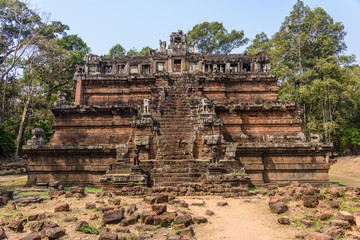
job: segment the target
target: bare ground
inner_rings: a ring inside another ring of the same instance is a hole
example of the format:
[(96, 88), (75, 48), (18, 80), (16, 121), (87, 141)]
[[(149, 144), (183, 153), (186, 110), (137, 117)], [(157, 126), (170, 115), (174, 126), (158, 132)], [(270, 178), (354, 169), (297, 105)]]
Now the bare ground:
[[(235, 199), (231, 198), (227, 199), (205, 196), (207, 197), (179, 197), (189, 203), (189, 207), (188, 211), (194, 216), (205, 216), (209, 222), (201, 225), (194, 225), (195, 235), (198, 240), (228, 240), (247, 239), (256, 240), (295, 239), (295, 235), (305, 229), (293, 223), (290, 225), (281, 225), (276, 222), (279, 215), (271, 213), (267, 204), (268, 200), (268, 196), (256, 196), (252, 197)], [(42, 203), (38, 204), (31, 204), (25, 207), (20, 207), (16, 210), (11, 210), (8, 206), (0, 207), (0, 217), (6, 220), (12, 218), (20, 213), (26, 216), (36, 213), (49, 212), (48, 220), (55, 222), (66, 229), (67, 234), (64, 239), (97, 239), (98, 236), (74, 231), (76, 224), (62, 221), (66, 217), (74, 216), (81, 220), (86, 220), (92, 225), (97, 228), (101, 226), (101, 212), (92, 210), (85, 209), (86, 202), (94, 202), (101, 199), (107, 203), (109, 198), (98, 199), (94, 194), (88, 194), (87, 198), (81, 199), (72, 198), (67, 200), (63, 196), (55, 200), (46, 200)], [(331, 166), (330, 175), (330, 181), (355, 187), (360, 187), (360, 157), (347, 157), (345, 158), (338, 158), (338, 162)], [(5, 189), (9, 190), (22, 189), (26, 181), (26, 176), (0, 176), (0, 189)], [(297, 215), (306, 215), (302, 209), (298, 207), (299, 203), (292, 203), (290, 206), (290, 211), (284, 214), (290, 217), (294, 217)], [(71, 208), (71, 212), (59, 213), (53, 213), (54, 206), (58, 205), (65, 202), (69, 203)], [(8, 231), (9, 240), (14, 239), (18, 239), (29, 234), (29, 229), (25, 226), (25, 231), (21, 233), (15, 233)], [(125, 207), (142, 199), (139, 198), (121, 197), (122, 202)], [(205, 206), (192, 206), (191, 203), (196, 199), (201, 199), (205, 201)], [(220, 201), (227, 201), (229, 205), (222, 207), (215, 205)], [(207, 209), (214, 211), (216, 215), (210, 216), (204, 215)], [(99, 219), (93, 220), (89, 220), (90, 216), (95, 214), (99, 215)], [(180, 210), (169, 206), (168, 211)], [(109, 226), (113, 231), (119, 225)], [(130, 228), (132, 232), (137, 233), (132, 226)]]

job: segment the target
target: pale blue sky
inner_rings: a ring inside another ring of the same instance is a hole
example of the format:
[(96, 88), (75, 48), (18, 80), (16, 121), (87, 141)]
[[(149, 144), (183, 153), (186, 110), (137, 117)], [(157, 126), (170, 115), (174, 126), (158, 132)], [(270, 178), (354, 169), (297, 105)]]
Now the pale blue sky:
[[(153, 48), (158, 48), (159, 39), (169, 41), (169, 34), (180, 29), (186, 32), (196, 24), (206, 21), (221, 21), (227, 29), (244, 30), (245, 36), (251, 39), (257, 34), (264, 31), (269, 37), (279, 30), (281, 24), (286, 16), (288, 16), (297, 0), (235, 0), (231, 1), (193, 0), (166, 1), (162, 0), (133, 0), (129, 1), (103, 0), (30, 0), (31, 4), (44, 11), (51, 12), (51, 20), (58, 20), (70, 26), (69, 34), (78, 34), (88, 45), (95, 54), (106, 54), (113, 45), (119, 43), (127, 50), (134, 47), (138, 50), (147, 45)], [(360, 58), (360, 0), (304, 0), (305, 4), (313, 8), (318, 6), (324, 8), (336, 21), (344, 23), (347, 34), (345, 41), (348, 47), (346, 54), (356, 54), (358, 62)], [(243, 52), (245, 46), (233, 52)]]

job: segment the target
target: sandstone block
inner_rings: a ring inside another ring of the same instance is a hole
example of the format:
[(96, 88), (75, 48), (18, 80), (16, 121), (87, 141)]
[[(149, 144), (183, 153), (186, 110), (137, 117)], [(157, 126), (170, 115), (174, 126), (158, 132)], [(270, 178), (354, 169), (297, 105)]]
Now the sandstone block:
[(64, 235), (65, 235), (65, 229), (60, 227), (57, 227), (53, 228), (46, 228), (44, 232), (45, 232), (45, 236), (49, 238), (50, 239), (57, 239)]
[(102, 232), (99, 237), (98, 240), (118, 240), (118, 235), (115, 233), (106, 232)]
[(59, 205), (54, 208), (54, 212), (58, 212), (69, 211), (70, 209), (70, 207), (68, 203), (63, 204)]
[[(32, 233), (24, 237), (19, 239), (20, 240), (41, 240), (41, 236), (37, 233)], [(0, 239), (2, 239), (1, 236)]]
[(16, 232), (19, 232), (23, 231), (24, 227), (22, 223), (22, 221), (16, 220), (14, 219), (10, 221), (8, 225), (8, 227), (12, 230)]
[(319, 204), (318, 197), (315, 195), (304, 195), (303, 198), (303, 205), (308, 208), (314, 208)]
[(96, 204), (91, 202), (87, 202), (86, 205), (86, 209), (95, 209), (96, 208)]
[(194, 218), (193, 216), (193, 221), (197, 224), (206, 223), (207, 222), (207, 218), (206, 218), (202, 216), (195, 216)]
[(332, 220), (329, 222), (330, 226), (335, 226), (340, 227), (346, 229), (350, 229), (351, 227), (350, 223), (348, 221), (340, 220)]
[(160, 193), (160, 194), (156, 196), (156, 198), (155, 202), (159, 204), (160, 203), (167, 203), (169, 199), (169, 195), (166, 193)]
[(177, 223), (181, 223), (186, 225), (184, 226), (188, 226), (192, 223), (192, 219), (191, 215), (187, 214), (183, 214), (185, 215), (180, 215), (176, 217), (175, 218), (175, 222)]
[(278, 223), (284, 225), (290, 225), (290, 221), (289, 217), (285, 216), (283, 217), (281, 217), (277, 219)]
[(323, 233), (330, 235), (333, 239), (337, 239), (342, 237), (345, 233), (345, 232), (342, 228), (334, 226), (325, 226), (323, 229)]
[(112, 210), (105, 212), (104, 211), (103, 218), (103, 222), (106, 224), (119, 223), (124, 217), (124, 208), (122, 208), (118, 210)]
[(274, 203), (269, 203), (270, 210), (274, 213), (280, 214), (285, 212), (288, 211), (288, 206), (283, 202), (276, 202)]
[(222, 206), (220, 207), (224, 206), (227, 206), (228, 204), (228, 203), (224, 201), (221, 201), (217, 203), (217, 206)]
[(157, 213), (159, 215), (160, 215), (167, 211), (167, 206), (164, 204), (155, 204), (151, 206), (153, 211)]
[(208, 209), (209, 210), (206, 210), (205, 214), (209, 216), (211, 216), (215, 214), (213, 211)]

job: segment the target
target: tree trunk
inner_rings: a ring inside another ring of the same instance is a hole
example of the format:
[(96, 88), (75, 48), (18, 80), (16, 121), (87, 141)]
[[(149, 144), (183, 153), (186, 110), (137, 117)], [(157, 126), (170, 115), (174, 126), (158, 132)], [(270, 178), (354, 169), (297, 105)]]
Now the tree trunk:
[(54, 89), (53, 84), (49, 84), (48, 87), (48, 91), (46, 96), (45, 109), (46, 109), (44, 114), (44, 118), (46, 121), (48, 112), (49, 109), (49, 105), (51, 98), (53, 90)]
[(16, 145), (15, 158), (18, 158), (19, 156), (20, 143), (22, 138), (23, 133), (24, 123), (26, 119), (26, 116), (31, 97), (31, 94), (29, 94), (25, 103), (24, 106), (23, 112), (19, 128), (18, 135), (16, 141)]
[(7, 74), (4, 80), (4, 85), (3, 92), (2, 101), (0, 113), (0, 123), (3, 123), (4, 121), (5, 104), (6, 98), (6, 92), (7, 84), (8, 76)]

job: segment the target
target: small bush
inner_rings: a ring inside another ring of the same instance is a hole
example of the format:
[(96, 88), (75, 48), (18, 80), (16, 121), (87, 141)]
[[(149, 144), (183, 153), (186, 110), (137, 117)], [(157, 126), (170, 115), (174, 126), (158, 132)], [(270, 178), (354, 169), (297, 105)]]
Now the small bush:
[(91, 234), (95, 234), (96, 236), (99, 232), (98, 229), (88, 224), (85, 224), (81, 226), (81, 231), (84, 233)]

